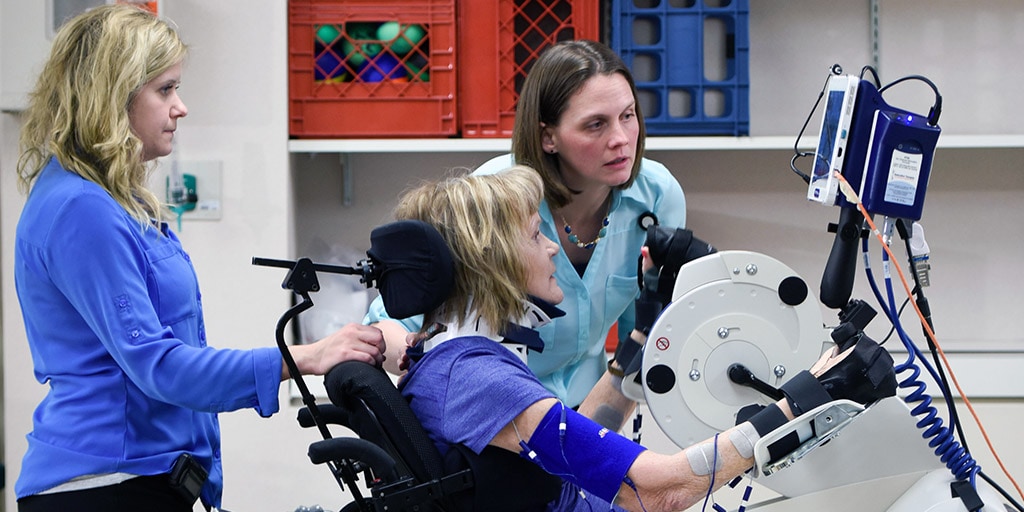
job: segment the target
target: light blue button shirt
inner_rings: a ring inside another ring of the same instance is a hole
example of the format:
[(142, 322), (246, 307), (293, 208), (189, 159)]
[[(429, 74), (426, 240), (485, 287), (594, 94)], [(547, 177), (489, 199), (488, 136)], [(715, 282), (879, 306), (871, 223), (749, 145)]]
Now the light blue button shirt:
[[(647, 234), (639, 227), (638, 220), (643, 213), (652, 212), (662, 226), (685, 227), (685, 199), (681, 186), (662, 164), (643, 158), (640, 172), (634, 184), (628, 190), (617, 190), (613, 193), (607, 235), (598, 243), (583, 275), (577, 273), (563, 250), (556, 255), (556, 278), (565, 295), (564, 301), (557, 306), (567, 314), (538, 329), (546, 344), (543, 353), (529, 353), (528, 365), (545, 387), (565, 403), (574, 407), (580, 404), (606, 370), (605, 340), (611, 327), (617, 322), (620, 339), (626, 338), (634, 325), (634, 300), (638, 292), (637, 271), (639, 253)], [(561, 224), (555, 221), (547, 202), (543, 201), (540, 206), (541, 230), (550, 240), (558, 240)], [(512, 155), (503, 155), (487, 161), (475, 170), (474, 174), (491, 174), (513, 166)], [(371, 305), (363, 321), (368, 324), (389, 318), (379, 297)], [(422, 324), (422, 315), (398, 321), (409, 331), (418, 330)]]

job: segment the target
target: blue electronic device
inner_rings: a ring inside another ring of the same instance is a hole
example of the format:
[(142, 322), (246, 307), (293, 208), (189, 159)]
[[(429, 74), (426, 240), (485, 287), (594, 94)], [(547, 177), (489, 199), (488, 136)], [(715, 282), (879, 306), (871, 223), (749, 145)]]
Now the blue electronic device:
[[(859, 195), (861, 202), (869, 213), (917, 221), (921, 218), (925, 195), (936, 145), (941, 130), (929, 117), (894, 107), (884, 101), (879, 91), (870, 81), (862, 80), (858, 88), (843, 172), (844, 177)], [(837, 205), (848, 208), (856, 208), (839, 193)]]

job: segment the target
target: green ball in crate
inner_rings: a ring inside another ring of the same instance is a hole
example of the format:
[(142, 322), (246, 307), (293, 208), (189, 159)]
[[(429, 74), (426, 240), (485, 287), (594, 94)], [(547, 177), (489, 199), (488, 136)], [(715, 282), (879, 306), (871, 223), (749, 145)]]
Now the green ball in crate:
[(342, 52), (350, 66), (354, 69), (362, 65), (368, 58), (372, 58), (381, 52), (382, 46), (376, 39), (376, 33), (380, 23), (368, 22), (352, 22), (345, 25), (347, 37), (342, 39)]
[(405, 66), (412, 81), (429, 82), (429, 70), (424, 66), (420, 66), (412, 62), (407, 62)]
[(357, 49), (356, 45), (347, 39), (343, 39), (341, 43), (342, 56), (353, 69), (359, 67), (366, 59), (366, 55)]
[(422, 26), (415, 24), (400, 24), (396, 21), (389, 21), (380, 25), (376, 32), (377, 39), (388, 43), (392, 51), (398, 55), (403, 55), (407, 53), (422, 40), (426, 33)]
[(351, 22), (346, 25), (346, 32), (350, 40), (361, 41), (372, 40), (376, 39), (377, 30), (381, 23), (371, 22)]
[(382, 45), (375, 43), (360, 43), (356, 40), (356, 44), (348, 40), (343, 40), (341, 44), (341, 54), (345, 59), (350, 67), (354, 69), (360, 66), (369, 58), (374, 57), (382, 51)]
[(426, 82), (430, 81), (429, 73), (430, 63), (426, 55), (420, 52), (414, 52), (405, 58), (405, 66), (412, 81)]
[(316, 35), (317, 39), (327, 45), (331, 44), (340, 34), (340, 32), (337, 25), (321, 25), (316, 31)]

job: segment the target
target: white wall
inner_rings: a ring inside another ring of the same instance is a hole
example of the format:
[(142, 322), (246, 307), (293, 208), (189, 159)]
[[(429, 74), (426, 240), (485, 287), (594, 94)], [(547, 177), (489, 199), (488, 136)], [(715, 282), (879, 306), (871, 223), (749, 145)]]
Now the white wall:
[[(185, 222), (180, 235), (197, 268), (204, 294), (209, 339), (213, 346), (236, 348), (273, 346), (276, 321), (289, 304), (289, 293), (280, 287), (285, 271), (251, 265), (251, 257), (291, 258), (293, 223), (291, 185), (287, 150), (286, 29), (286, 2), (176, 0), (163, 2), (165, 15), (175, 21), (192, 49), (180, 92), (191, 112), (179, 125), (178, 142), (181, 160), (222, 161), (223, 183), (222, 220)], [(290, 511), (301, 505), (321, 504), (332, 509), (340, 507), (341, 494), (326, 468), (312, 466), (306, 455), (307, 445), (319, 435), (298, 427), (286, 384), (281, 390), (282, 411), (271, 419), (261, 419), (252, 410), (221, 415), (226, 479), (225, 502), (227, 509)], [(3, 304), (5, 453), (7, 480), (4, 499), (8, 510), (15, 510), (13, 487), (25, 448), (24, 436), (30, 429), (32, 411), (45, 389), (34, 380), (11, 274), (12, 240), (23, 197), (15, 190), (15, 168), (18, 123), (15, 114), (0, 114), (0, 204), (2, 211)], [(4, 19), (15, 8), (42, 10), (42, 2), (3, 1)], [(36, 22), (30, 13), (18, 21), (27, 24)]]
[[(396, 195), (415, 180), (441, 175), (448, 167), (477, 165), (491, 153), (352, 155), (354, 203), (343, 206), (337, 155), (287, 154), (286, 1), (164, 0), (164, 8), (193, 48), (181, 93), (191, 110), (178, 132), (182, 160), (223, 161), (223, 219), (185, 223), (181, 235), (196, 264), (204, 291), (211, 344), (227, 348), (273, 345), (274, 324), (288, 302), (280, 270), (250, 266), (252, 256), (297, 257), (317, 238), (365, 252), (371, 228), (389, 220)], [(1022, 149), (939, 150), (923, 219), (932, 249), (933, 285), (929, 292), (939, 336), (963, 347), (1003, 347), (1018, 354), (1024, 344), (1011, 321), (1023, 305), (1014, 275), (1024, 237)], [(1000, 76), (1020, 84), (1022, 70), (1008, 66), (1024, 49), (1024, 17), (1014, 0), (977, 3), (912, 1), (882, 3), (882, 81), (913, 73), (924, 74), (940, 85), (946, 105), (941, 123), (945, 134), (1022, 133), (1018, 123), (1024, 104), (1013, 100)], [(787, 151), (660, 151), (649, 155), (666, 163), (683, 185), (688, 197), (690, 227), (723, 248), (745, 248), (769, 253), (793, 267), (815, 286), (832, 238), (823, 229), (839, 212), (805, 203), (801, 183), (789, 172)], [(839, 62), (850, 72), (869, 62), (867, 2), (753, 1), (751, 9), (751, 125), (754, 135), (795, 135), (832, 63)], [(316, 503), (335, 510), (347, 501), (325, 468), (311, 466), (305, 454), (307, 445), (319, 436), (296, 426), (293, 407), (287, 406), (271, 420), (247, 411), (222, 415), (226, 478), (225, 507), (237, 511), (285, 511)], [(11, 275), (11, 246), (22, 199), (13, 184), (18, 122), (13, 114), (0, 114), (0, 260), (3, 264), (4, 434), (8, 510), (15, 510), (13, 492), (33, 408), (44, 391), (33, 379)], [(1005, 462), (1018, 479), (1024, 478), (1024, 451), (1015, 436), (1024, 412), (1021, 395), (984, 400), (979, 412)], [(970, 426), (972, 447), (988, 474), (1007, 485), (986, 455), (983, 443)], [(931, 100), (893, 96), (895, 105), (926, 109)], [(0, 17), (6, 32), (10, 8), (34, 4), (3, 0)]]

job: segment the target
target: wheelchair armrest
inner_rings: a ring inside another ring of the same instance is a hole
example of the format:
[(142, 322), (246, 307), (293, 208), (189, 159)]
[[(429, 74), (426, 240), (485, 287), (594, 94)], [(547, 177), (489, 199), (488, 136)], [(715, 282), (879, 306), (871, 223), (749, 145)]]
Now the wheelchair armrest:
[[(321, 418), (328, 424), (333, 424), (345, 426), (349, 426), (349, 416), (347, 410), (341, 407), (331, 404), (317, 404), (317, 408)], [(301, 427), (308, 428), (316, 426), (312, 413), (307, 407), (303, 407), (298, 410), (297, 416), (297, 420)]]
[(394, 481), (397, 477), (396, 462), (385, 450), (370, 442), (359, 438), (333, 438), (312, 443), (308, 450), (308, 455), (313, 464), (320, 464), (332, 461), (348, 460), (361, 462), (369, 466), (371, 470), (376, 477), (386, 481)]
[[(755, 444), (755, 475), (759, 472), (765, 475), (770, 475), (777, 471), (788, 467), (805, 456), (811, 451), (829, 441), (861, 414), (867, 410), (864, 406), (849, 400), (842, 399), (826, 403), (800, 416), (760, 438)], [(774, 461), (770, 460), (768, 446), (794, 432), (808, 430), (812, 433), (811, 437), (790, 453)]]

